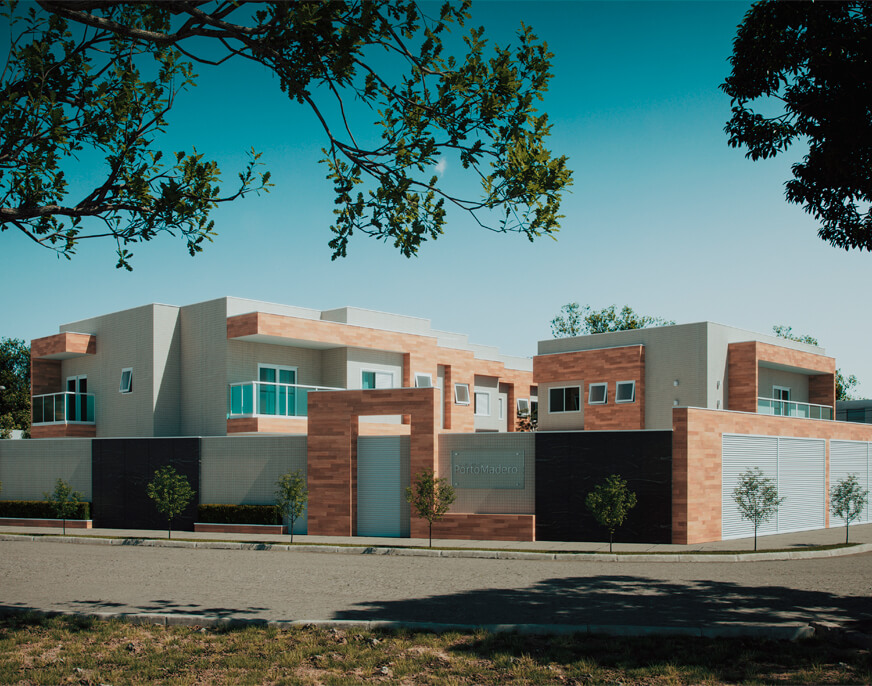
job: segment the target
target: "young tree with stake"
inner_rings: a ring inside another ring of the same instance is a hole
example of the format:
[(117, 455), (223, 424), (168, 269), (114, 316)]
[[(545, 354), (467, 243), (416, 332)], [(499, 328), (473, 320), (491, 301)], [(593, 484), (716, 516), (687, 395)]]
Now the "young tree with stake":
[(195, 491), (191, 487), (186, 477), (177, 473), (174, 467), (167, 465), (156, 470), (154, 478), (147, 486), (147, 496), (155, 501), (155, 506), (160, 513), (167, 517), (168, 523), (168, 538), (171, 538), (171, 524), (173, 519), (184, 511), (195, 495)]
[(49, 501), (55, 513), (56, 519), (63, 519), (63, 535), (65, 535), (65, 525), (66, 519), (71, 518), (77, 513), (78, 505), (82, 500), (83, 496), (80, 492), (73, 490), (72, 486), (61, 478), (58, 478), (53, 493), (44, 492), (45, 499)]
[(830, 506), (831, 512), (834, 516), (844, 519), (846, 527), (846, 536), (845, 543), (848, 544), (849, 528), (850, 522), (859, 518), (867, 502), (868, 490), (860, 486), (856, 474), (850, 474), (831, 488), (830, 493)]
[(592, 492), (588, 493), (585, 503), (599, 524), (608, 529), (610, 537), (609, 544), (609, 552), (612, 553), (613, 537), (615, 529), (622, 525), (628, 513), (637, 503), (636, 494), (627, 488), (627, 482), (618, 475), (613, 474), (608, 477), (605, 482), (596, 486)]
[(417, 515), (428, 522), (429, 528), (429, 547), (432, 547), (432, 523), (441, 519), (447, 512), (450, 506), (457, 499), (454, 489), (446, 479), (436, 478), (433, 470), (424, 470), (416, 476), (414, 484), (406, 489), (406, 499), (411, 505)]
[(308, 492), (305, 479), (301, 471), (296, 471), (283, 474), (276, 483), (275, 502), (283, 517), (287, 518), (291, 543), (293, 541), (293, 531), (295, 522), (302, 514), (308, 499)]
[(764, 477), (761, 468), (747, 468), (740, 476), (738, 484), (733, 492), (733, 498), (739, 508), (742, 518), (752, 522), (754, 529), (754, 550), (757, 551), (757, 534), (759, 526), (769, 520), (777, 511), (779, 506), (787, 498), (778, 496), (777, 488), (772, 478)]

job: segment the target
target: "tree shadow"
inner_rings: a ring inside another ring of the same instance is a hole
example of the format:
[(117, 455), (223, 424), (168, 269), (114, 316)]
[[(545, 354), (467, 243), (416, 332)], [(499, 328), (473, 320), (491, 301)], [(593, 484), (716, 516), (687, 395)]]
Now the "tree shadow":
[(542, 580), (527, 588), (507, 589), (487, 588), (415, 599), (361, 602), (358, 608), (335, 613), (335, 619), (408, 621), (482, 625), (489, 624), (560, 624), (594, 626), (625, 625), (673, 628), (728, 625), (791, 625), (799, 622), (822, 621), (844, 624), (872, 619), (872, 597), (842, 596), (821, 590), (810, 591), (774, 586), (751, 586), (730, 582), (703, 580), (663, 581), (629, 575), (602, 575), (585, 577), (561, 577)]

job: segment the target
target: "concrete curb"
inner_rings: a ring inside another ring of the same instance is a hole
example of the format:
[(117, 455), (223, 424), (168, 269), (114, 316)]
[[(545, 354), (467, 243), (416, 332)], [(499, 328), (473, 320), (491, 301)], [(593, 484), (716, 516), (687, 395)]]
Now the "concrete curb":
[(797, 550), (793, 551), (742, 553), (681, 553), (669, 554), (657, 553), (629, 554), (515, 551), (477, 550), (473, 549), (435, 550), (424, 548), (398, 548), (387, 546), (345, 546), (302, 544), (294, 545), (262, 542), (200, 541), (142, 538), (99, 538), (79, 535), (69, 536), (34, 536), (23, 534), (0, 533), (0, 541), (11, 541), (52, 542), (79, 544), (229, 550), (245, 550), (324, 553), (355, 555), (384, 555), (426, 557), (521, 560), (544, 560), (631, 563), (684, 563), (691, 562), (720, 563), (799, 560), (818, 559), (854, 555), (872, 552), (872, 543), (866, 543), (844, 548), (814, 551)]
[(529, 635), (561, 635), (582, 634), (633, 637), (656, 636), (682, 636), (706, 638), (749, 637), (794, 641), (809, 638), (815, 635), (815, 627), (809, 624), (767, 625), (655, 626), (615, 625), (511, 624), (462, 624), (381, 620), (273, 620), (210, 616), (193, 614), (101, 612), (48, 612), (32, 608), (0, 606), (0, 616), (31, 613), (43, 616), (70, 616), (106, 621), (116, 620), (141, 625), (229, 628), (254, 626), (284, 628), (313, 626), (323, 628), (355, 628), (369, 630), (396, 630), (401, 629), (423, 632), (442, 633), (451, 631), (468, 632), (483, 630), (493, 633), (515, 633)]

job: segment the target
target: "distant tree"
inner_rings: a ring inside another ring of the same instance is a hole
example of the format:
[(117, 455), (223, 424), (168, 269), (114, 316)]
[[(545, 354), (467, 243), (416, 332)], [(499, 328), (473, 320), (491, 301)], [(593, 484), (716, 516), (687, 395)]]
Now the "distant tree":
[(830, 508), (833, 515), (845, 520), (846, 528), (846, 545), (849, 540), (849, 526), (851, 522), (859, 518), (866, 505), (869, 492), (860, 485), (856, 474), (850, 474), (831, 488), (830, 493)]
[(571, 302), (562, 307), (559, 314), (551, 321), (552, 336), (558, 338), (590, 334), (645, 328), (653, 326), (661, 326), (674, 325), (674, 321), (635, 313), (633, 309), (626, 305), (618, 312), (615, 305), (595, 311), (588, 305), (581, 306), (576, 302)]
[(10, 438), (12, 430), (21, 430), (29, 435), (31, 415), (30, 376), (30, 349), (23, 339), (0, 337), (0, 385), (6, 389), (0, 391), (0, 438)]
[(65, 527), (66, 519), (71, 518), (77, 513), (78, 505), (82, 500), (83, 496), (80, 492), (73, 490), (70, 484), (65, 481), (61, 478), (58, 478), (53, 493), (44, 492), (45, 499), (49, 501), (57, 519), (63, 519), (63, 535), (65, 535)]
[(293, 543), (293, 532), (295, 521), (302, 515), (308, 499), (308, 492), (305, 479), (301, 470), (283, 474), (276, 483), (275, 502), (277, 507), (283, 516), (287, 518), (290, 538)]
[(778, 496), (777, 488), (773, 479), (764, 476), (761, 468), (747, 468), (740, 476), (739, 481), (733, 492), (733, 498), (739, 509), (741, 517), (751, 522), (754, 527), (754, 550), (757, 551), (757, 534), (759, 526), (769, 520), (777, 511), (779, 506), (787, 498)]
[(413, 485), (406, 489), (406, 499), (411, 505), (416, 515), (427, 521), (429, 526), (429, 547), (432, 547), (432, 522), (441, 520), (457, 497), (454, 489), (446, 479), (436, 478), (433, 470), (424, 470), (415, 477)]
[(808, 150), (801, 161), (792, 165), (793, 178), (785, 182), (786, 201), (799, 205), (819, 223), (818, 235), (833, 246), (848, 249), (872, 250), (872, 178), (869, 173), (869, 161), (872, 157), (872, 81), (869, 70), (869, 37), (872, 32), (872, 5), (860, 0), (837, 2), (780, 2), (769, 0), (752, 4), (738, 29), (730, 62), (733, 69), (721, 87), (731, 99), (733, 113), (725, 128), (731, 147), (744, 147), (750, 160), (766, 159), (787, 151), (794, 143)]
[(168, 538), (171, 538), (171, 525), (174, 518), (183, 512), (194, 497), (195, 492), (191, 487), (186, 477), (177, 473), (176, 469), (171, 466), (164, 466), (156, 470), (153, 480), (147, 486), (147, 494), (155, 503), (156, 509), (168, 519)]
[[(334, 217), (329, 244), (334, 259), (345, 256), (353, 233), (380, 238), (409, 258), (425, 241), (439, 238), (446, 224), (446, 204), (468, 214), (480, 225), (498, 232), (517, 232), (531, 239), (559, 231), (561, 195), (572, 180), (566, 157), (553, 155), (546, 145), (550, 130), (547, 116), (536, 109), (550, 81), (552, 55), (527, 26), (520, 25), (515, 46), (489, 46), (482, 28), (473, 27), (451, 40), (446, 35), (469, 19), (469, 1), (428, 6), (412, 0), (369, 0), (365, 2), (272, 2), (259, 4), (226, 0), (145, 2), (47, 0), (37, 3), (8, 3), (5, 15), (11, 45), (0, 85), (0, 230), (13, 229), (68, 258), (82, 241), (104, 238), (117, 243), (118, 267), (130, 269), (131, 245), (166, 233), (182, 235), (192, 256), (216, 236), (211, 214), (218, 205), (270, 188), (269, 172), (260, 171), (260, 154), (253, 151), (230, 191), (222, 190), (219, 166), (195, 150), (164, 155), (159, 143), (179, 94), (196, 84), (194, 67), (221, 70), (228, 63), (251, 63), (267, 69), (290, 102), (308, 109), (323, 132), (323, 161), (334, 195)], [(102, 167), (82, 169), (82, 161), (102, 160)], [(440, 180), (447, 164), (451, 170), (448, 183)], [(227, 82), (231, 91), (244, 85)]]
[[(835, 385), (836, 401), (853, 400), (852, 391), (859, 383), (857, 377), (853, 374), (845, 376), (839, 368), (835, 373)], [(773, 331), (778, 337), (802, 343), (819, 346), (818, 338), (805, 334), (805, 335), (794, 334), (791, 326), (777, 325), (773, 325)]]
[(618, 475), (613, 474), (587, 494), (585, 502), (587, 509), (591, 512), (598, 523), (609, 531), (609, 552), (612, 552), (614, 531), (623, 524), (629, 512), (637, 503), (636, 494), (628, 489), (627, 482)]
[(517, 427), (518, 432), (535, 432), (538, 428), (538, 407), (531, 404), (529, 412), (525, 414), (518, 412), (517, 417), (518, 420)]

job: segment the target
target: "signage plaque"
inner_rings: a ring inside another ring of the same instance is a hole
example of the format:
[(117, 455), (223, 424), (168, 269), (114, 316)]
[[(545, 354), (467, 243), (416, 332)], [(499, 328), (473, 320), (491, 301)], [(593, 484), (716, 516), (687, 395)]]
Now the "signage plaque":
[(525, 450), (477, 450), (451, 450), (451, 483), (455, 488), (466, 489), (523, 489), (525, 478)]

